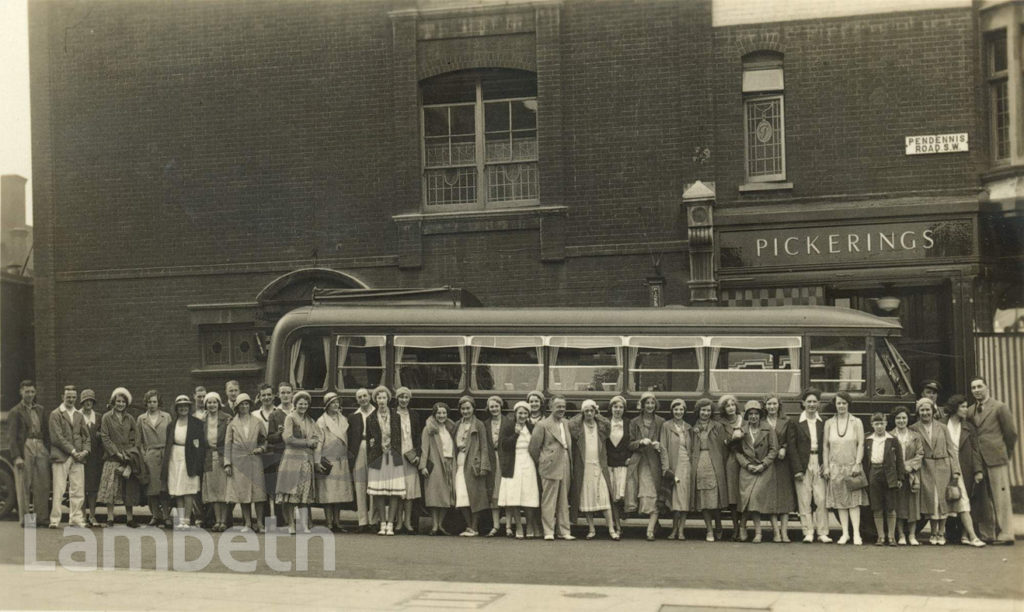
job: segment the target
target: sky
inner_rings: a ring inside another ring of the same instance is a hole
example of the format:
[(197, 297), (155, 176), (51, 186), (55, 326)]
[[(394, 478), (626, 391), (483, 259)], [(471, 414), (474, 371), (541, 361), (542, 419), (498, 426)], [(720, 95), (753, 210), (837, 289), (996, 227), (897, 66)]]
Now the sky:
[(27, 223), (32, 225), (31, 198), (32, 185), (31, 176), (31, 142), (27, 13), (27, 0), (0, 0), (0, 136), (0, 174), (18, 174), (30, 180), (26, 185)]

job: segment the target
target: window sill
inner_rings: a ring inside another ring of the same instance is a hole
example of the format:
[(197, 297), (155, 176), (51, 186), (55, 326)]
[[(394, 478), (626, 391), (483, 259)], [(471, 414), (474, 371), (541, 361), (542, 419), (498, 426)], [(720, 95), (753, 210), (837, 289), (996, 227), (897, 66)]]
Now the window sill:
[(565, 259), (565, 222), (568, 211), (567, 206), (532, 206), (516, 208), (428, 213), (408, 213), (391, 216), (399, 230), (399, 268), (422, 268), (422, 244), (424, 236), (497, 231), (511, 231), (538, 230), (540, 234), (540, 261), (561, 261)]
[(781, 191), (793, 189), (793, 182), (768, 182), (758, 183), (753, 183), (741, 184), (738, 189), (740, 193), (763, 192)]
[(1019, 175), (1024, 174), (1024, 163), (1016, 164), (1003, 164), (993, 165), (991, 170), (982, 174), (981, 178), (983, 182), (989, 182)]

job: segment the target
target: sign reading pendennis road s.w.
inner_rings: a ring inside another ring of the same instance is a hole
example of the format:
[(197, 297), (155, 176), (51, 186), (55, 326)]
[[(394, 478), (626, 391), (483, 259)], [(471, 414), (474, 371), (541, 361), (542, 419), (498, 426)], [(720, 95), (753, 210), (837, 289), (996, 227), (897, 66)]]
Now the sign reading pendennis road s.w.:
[(905, 155), (911, 155), (964, 152), (968, 151), (968, 133), (954, 133), (950, 134), (905, 136)]

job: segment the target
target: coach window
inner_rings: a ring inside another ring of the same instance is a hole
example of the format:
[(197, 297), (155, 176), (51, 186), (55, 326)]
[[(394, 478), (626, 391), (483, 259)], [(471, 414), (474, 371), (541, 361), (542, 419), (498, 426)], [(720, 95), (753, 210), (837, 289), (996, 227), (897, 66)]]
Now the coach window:
[(409, 335), (411, 336), (395, 336), (395, 386), (406, 386), (413, 390), (462, 390), (465, 386), (466, 345), (464, 336)]
[(704, 354), (701, 337), (673, 336), (654, 336), (650, 337), (634, 336), (629, 338), (628, 345), (631, 384), (630, 391), (652, 391), (698, 392), (703, 390), (704, 378)]
[(537, 128), (537, 82), (535, 73), (519, 70), (487, 69), (452, 72), (425, 80), (421, 86), (422, 112), (422, 147), (424, 212), (486, 209), (539, 204)]
[(543, 388), (543, 377), (542, 338), (538, 336), (473, 336), (470, 341), (472, 353), (471, 368), (471, 390), (478, 391), (517, 392), (522, 393)]
[(777, 187), (792, 187), (792, 184), (782, 184), (786, 177), (783, 56), (779, 52), (759, 51), (743, 56), (742, 88), (744, 111), (745, 171), (746, 182), (751, 189), (758, 189), (757, 183), (775, 183)]
[(622, 389), (623, 377), (622, 351), (623, 339), (618, 336), (562, 336), (548, 338), (550, 349), (550, 375), (549, 386), (552, 391), (618, 391)]
[(331, 338), (326, 336), (305, 335), (298, 338), (292, 343), (290, 351), (290, 380), (295, 389), (321, 390), (326, 389), (328, 368), (331, 349)]
[(339, 336), (336, 340), (338, 370), (336, 388), (340, 390), (352, 390), (360, 388), (372, 388), (380, 385), (383, 381), (386, 345), (386, 336)]
[(719, 336), (710, 338), (710, 391), (716, 393), (797, 393), (800, 388), (800, 351), (802, 343), (800, 337)]
[(867, 354), (865, 337), (810, 337), (810, 361), (809, 365), (810, 383), (825, 392), (834, 392), (845, 391), (853, 393), (862, 393), (866, 391)]

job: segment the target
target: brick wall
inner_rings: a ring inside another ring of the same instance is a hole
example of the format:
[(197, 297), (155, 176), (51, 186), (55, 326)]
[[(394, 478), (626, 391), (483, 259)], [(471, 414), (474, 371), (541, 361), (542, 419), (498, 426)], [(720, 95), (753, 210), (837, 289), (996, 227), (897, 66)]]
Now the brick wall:
[[(414, 96), (414, 27), (391, 19), (387, 11), (412, 6), (406, 0), (286, 3), (210, 1), (145, 4), (98, 0), (87, 3), (55, 0), (34, 6), (30, 15), (33, 64), (33, 122), (37, 240), (37, 349), (40, 384), (54, 388), (65, 380), (96, 387), (102, 396), (113, 384), (186, 390), (200, 351), (186, 305), (249, 300), (288, 263), (329, 265), (352, 272), (373, 286), (461, 285), (490, 305), (642, 305), (648, 301), (644, 278), (652, 274), (660, 252), (667, 303), (686, 303), (687, 259), (680, 198), (685, 184), (697, 178), (716, 180), (721, 206), (760, 198), (736, 193), (743, 179), (741, 55), (767, 39), (785, 54), (788, 177), (795, 185), (788, 197), (825, 199), (837, 195), (964, 189), (975, 186), (979, 135), (973, 120), (974, 38), (969, 9), (946, 10), (712, 29), (710, 2), (568, 0), (536, 23), (542, 116), (541, 153), (557, 179), (543, 178), (542, 205), (567, 206), (565, 262), (542, 263), (537, 229), (424, 235), (422, 268), (397, 269), (397, 229), (391, 214), (418, 210), (418, 137), (407, 128), (419, 121)], [(905, 157), (903, 135), (969, 131), (972, 153)], [(698, 145), (712, 149), (711, 164), (701, 168), (690, 159)], [(545, 103), (560, 108), (560, 120), (544, 124)]]

